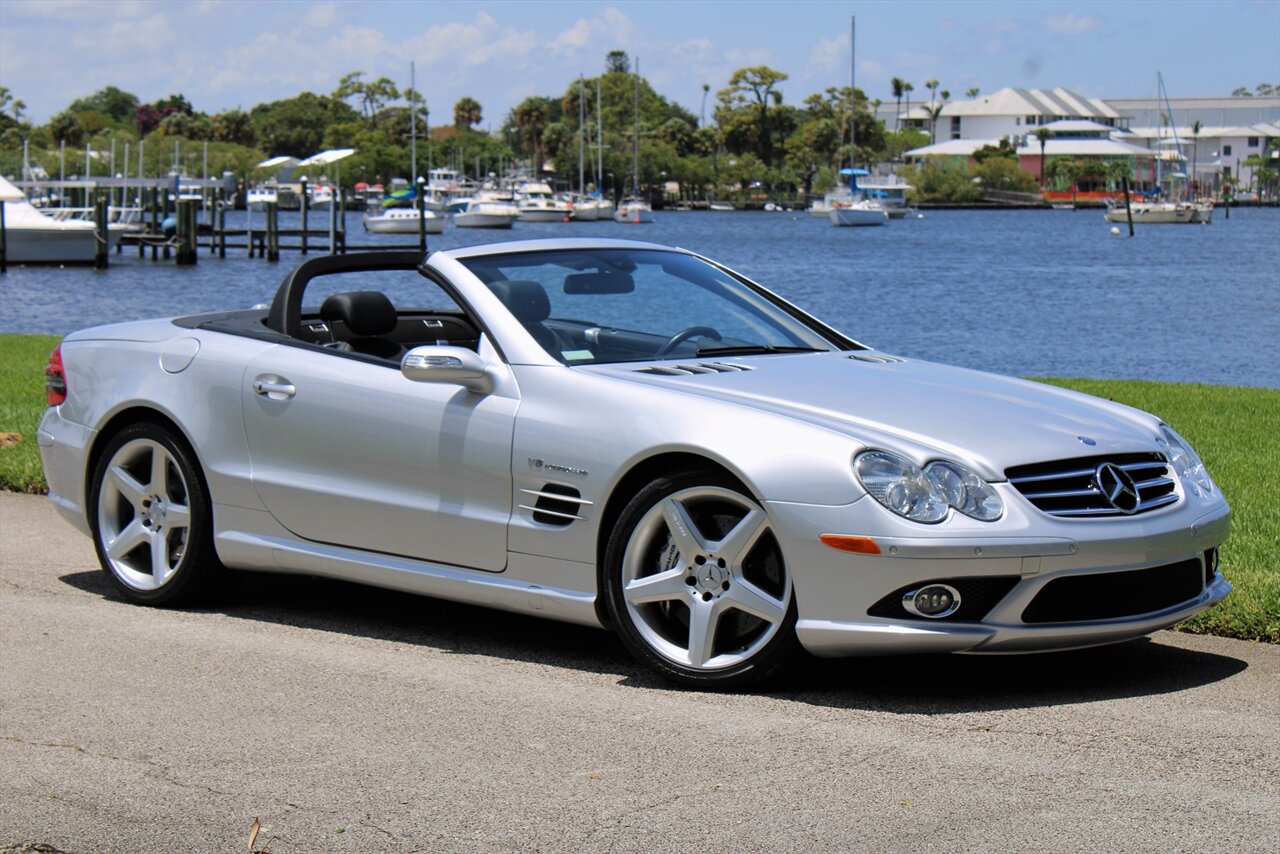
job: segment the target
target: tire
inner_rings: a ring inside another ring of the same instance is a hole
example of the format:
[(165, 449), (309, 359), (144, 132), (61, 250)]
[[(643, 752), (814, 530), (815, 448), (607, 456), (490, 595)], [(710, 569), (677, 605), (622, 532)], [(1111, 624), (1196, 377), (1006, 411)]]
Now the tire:
[(142, 422), (125, 427), (108, 442), (95, 467), (89, 499), (89, 519), (95, 547), (101, 565), (125, 598), (138, 603), (170, 606), (195, 604), (218, 586), (226, 573), (214, 550), (211, 502), (195, 456), (183, 438), (161, 424)]
[(605, 593), (617, 632), (635, 657), (667, 679), (686, 686), (714, 690), (738, 689), (758, 684), (774, 676), (799, 648), (795, 635), (796, 609), (791, 579), (766, 512), (736, 481), (718, 473), (694, 471), (652, 481), (624, 509), (606, 547), (604, 570)]

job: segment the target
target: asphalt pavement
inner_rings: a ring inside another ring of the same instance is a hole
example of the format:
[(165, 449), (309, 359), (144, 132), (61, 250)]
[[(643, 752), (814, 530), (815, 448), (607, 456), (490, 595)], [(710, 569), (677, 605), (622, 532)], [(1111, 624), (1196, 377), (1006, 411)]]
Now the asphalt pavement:
[(91, 543), (60, 519), (44, 498), (0, 493), (0, 852), (248, 852), (251, 826), (258, 820), (257, 851), (292, 852), (1150, 851), (1280, 852), (1280, 647), (1167, 632), (1116, 647), (1040, 656), (908, 658), (806, 662), (771, 692), (740, 695), (700, 694), (674, 688), (642, 670), (609, 633), (313, 578), (253, 575), (209, 610), (174, 611), (133, 606), (118, 597), (97, 566)]

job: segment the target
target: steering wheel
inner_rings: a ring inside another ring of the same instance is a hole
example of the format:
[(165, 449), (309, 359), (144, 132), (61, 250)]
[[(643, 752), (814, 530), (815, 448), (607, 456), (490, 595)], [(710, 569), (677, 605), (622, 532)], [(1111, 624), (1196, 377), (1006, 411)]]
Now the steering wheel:
[(671, 336), (658, 350), (655, 354), (655, 358), (660, 358), (667, 355), (684, 342), (691, 338), (700, 336), (718, 341), (722, 340), (721, 334), (713, 328), (705, 326), (692, 326), (684, 329)]

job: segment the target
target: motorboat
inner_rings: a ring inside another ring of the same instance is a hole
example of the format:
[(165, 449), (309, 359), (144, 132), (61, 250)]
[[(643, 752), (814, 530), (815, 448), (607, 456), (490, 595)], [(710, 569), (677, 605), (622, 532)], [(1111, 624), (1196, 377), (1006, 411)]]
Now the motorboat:
[(841, 188), (823, 195), (822, 201), (814, 201), (808, 209), (811, 216), (822, 218), (827, 218), (832, 209), (839, 205), (848, 205), (854, 203), (854, 197), (848, 188)]
[(868, 200), (861, 200), (845, 205), (838, 204), (830, 209), (828, 215), (832, 224), (836, 226), (881, 226), (887, 223), (889, 215), (883, 206), (876, 202)]
[(247, 192), (246, 199), (247, 208), (252, 211), (265, 211), (267, 204), (278, 203), (278, 194), (277, 187), (273, 185), (259, 185), (252, 188)]
[[(3, 205), (5, 250), (6, 263), (71, 263), (92, 262), (96, 256), (98, 241), (95, 222), (76, 218), (57, 219), (32, 206), (20, 189), (0, 176), (0, 201)], [(129, 227), (110, 222), (107, 227), (108, 250)]]
[(596, 198), (574, 193), (569, 195), (563, 199), (572, 208), (572, 218), (574, 222), (580, 222), (595, 221), (600, 218), (600, 208)]
[(651, 206), (644, 200), (637, 198), (626, 198), (620, 203), (613, 215), (614, 222), (635, 223), (652, 223), (654, 220)]
[(886, 212), (890, 219), (904, 219), (911, 213), (905, 194), (914, 187), (890, 175), (887, 180), (878, 178), (867, 181), (859, 182), (858, 187), (868, 200), (879, 204)]
[(310, 190), (309, 208), (313, 210), (326, 210), (330, 208), (334, 201), (334, 187), (327, 185), (317, 185)]
[(562, 222), (571, 220), (574, 215), (574, 207), (566, 201), (556, 198), (550, 186), (543, 182), (528, 182), (519, 189), (516, 198), (519, 219), (523, 222)]
[(733, 212), (736, 208), (732, 202), (724, 201), (714, 201), (709, 203), (709, 210), (719, 212)]
[(478, 198), (473, 198), (467, 202), (464, 208), (454, 214), (454, 222), (457, 227), (464, 228), (511, 228), (513, 224), (520, 216), (520, 210), (514, 203), (503, 201)]
[[(361, 218), (366, 232), (382, 234), (392, 233), (399, 234), (415, 234), (419, 232), (419, 211), (413, 208), (395, 207), (376, 211), (366, 210)], [(424, 208), (420, 215), (425, 224), (426, 234), (439, 234), (443, 232), (447, 219), (447, 215)]]

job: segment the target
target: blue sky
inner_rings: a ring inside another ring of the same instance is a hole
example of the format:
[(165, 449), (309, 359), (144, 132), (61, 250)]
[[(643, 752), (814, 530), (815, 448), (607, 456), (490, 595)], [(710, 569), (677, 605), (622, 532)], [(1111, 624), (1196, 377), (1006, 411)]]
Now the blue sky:
[(26, 102), (29, 117), (41, 123), (74, 99), (112, 83), (149, 101), (180, 91), (200, 110), (211, 113), (310, 91), (329, 93), (343, 74), (354, 69), (407, 84), (411, 59), (435, 123), (447, 121), (458, 98), (471, 95), (483, 104), (486, 125), (497, 126), (509, 109), (528, 95), (560, 95), (573, 77), (600, 73), (606, 52), (619, 48), (641, 59), (641, 71), (660, 93), (699, 114), (704, 82), (717, 91), (736, 68), (764, 63), (791, 76), (780, 88), (789, 103), (849, 79), (849, 16), (857, 15), (858, 85), (872, 97), (892, 101), (889, 80), (896, 75), (913, 82), (917, 98), (932, 77), (957, 98), (974, 85), (987, 94), (1005, 86), (1064, 87), (1088, 96), (1140, 97), (1154, 94), (1156, 70), (1163, 72), (1170, 96), (1226, 95), (1239, 85), (1280, 84), (1280, 0), (1111, 0), (1107, 2), (911, 0), (884, 2), (653, 0), (646, 2), (308, 0), (0, 0), (0, 83)]

